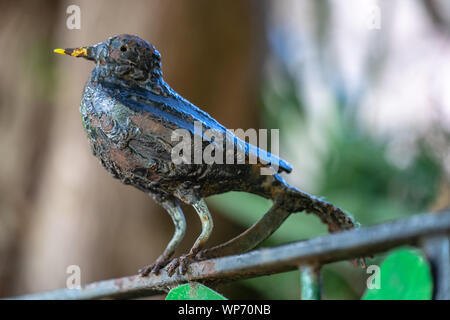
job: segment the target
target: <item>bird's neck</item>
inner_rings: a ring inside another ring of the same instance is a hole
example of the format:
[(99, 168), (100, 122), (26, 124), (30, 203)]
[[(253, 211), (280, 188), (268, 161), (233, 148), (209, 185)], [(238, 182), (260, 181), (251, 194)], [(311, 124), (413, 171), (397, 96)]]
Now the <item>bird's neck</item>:
[(89, 81), (95, 83), (99, 83), (106, 82), (129, 88), (136, 86), (162, 96), (170, 96), (174, 97), (177, 93), (163, 80), (161, 70), (157, 70), (148, 74), (143, 74), (142, 77), (134, 77), (129, 75), (136, 72), (135, 70), (131, 70), (126, 74), (122, 74), (112, 67), (105, 65), (97, 65), (92, 72)]

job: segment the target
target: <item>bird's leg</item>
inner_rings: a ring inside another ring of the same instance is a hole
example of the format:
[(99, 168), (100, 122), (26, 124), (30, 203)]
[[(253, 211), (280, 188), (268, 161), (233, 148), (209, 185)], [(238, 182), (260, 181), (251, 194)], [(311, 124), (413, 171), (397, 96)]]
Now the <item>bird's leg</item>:
[(183, 274), (186, 272), (188, 264), (194, 261), (196, 255), (203, 247), (206, 242), (210, 236), (213, 228), (213, 221), (204, 199), (201, 199), (193, 204), (193, 206), (200, 218), (202, 226), (202, 231), (201, 233), (190, 250), (188, 254), (184, 255), (179, 258), (175, 259), (167, 266), (167, 272), (171, 277), (178, 267), (180, 273)]
[(161, 204), (165, 210), (169, 213), (175, 226), (175, 231), (173, 236), (163, 253), (160, 255), (154, 263), (139, 270), (139, 273), (143, 276), (147, 276), (150, 272), (154, 273), (158, 273), (160, 269), (166, 265), (180, 243), (184, 237), (186, 229), (186, 223), (185, 218), (181, 209), (176, 200), (171, 200), (161, 203)]
[(193, 204), (193, 206), (200, 218), (202, 226), (202, 231), (200, 235), (196, 240), (193, 246), (190, 251), (190, 254), (196, 254), (204, 245), (209, 238), (212, 232), (213, 228), (213, 221), (211, 215), (205, 202), (202, 198), (201, 200)]

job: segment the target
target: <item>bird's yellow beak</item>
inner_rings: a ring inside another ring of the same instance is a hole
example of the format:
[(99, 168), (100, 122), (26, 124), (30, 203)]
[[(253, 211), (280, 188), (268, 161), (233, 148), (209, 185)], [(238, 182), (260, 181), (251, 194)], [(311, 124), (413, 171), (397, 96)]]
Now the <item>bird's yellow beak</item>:
[(79, 47), (81, 48), (67, 49), (54, 49), (54, 52), (57, 53), (66, 55), (70, 55), (76, 57), (87, 57), (88, 55), (87, 48), (85, 47)]

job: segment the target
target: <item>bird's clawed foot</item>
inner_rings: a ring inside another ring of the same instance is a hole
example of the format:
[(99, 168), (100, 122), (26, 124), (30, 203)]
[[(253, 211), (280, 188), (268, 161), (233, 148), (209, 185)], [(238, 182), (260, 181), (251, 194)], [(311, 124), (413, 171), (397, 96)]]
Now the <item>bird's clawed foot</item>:
[(187, 254), (182, 255), (178, 258), (173, 259), (167, 266), (167, 274), (171, 277), (178, 269), (178, 274), (182, 275), (186, 273), (188, 266), (193, 262), (197, 261), (196, 257), (196, 253), (191, 251)]
[(142, 268), (138, 271), (140, 275), (144, 277), (149, 275), (150, 273), (154, 274), (158, 274), (161, 269), (165, 267), (168, 263), (168, 261), (169, 260), (165, 259), (158, 258), (155, 262), (147, 266)]
[(158, 258), (154, 263), (147, 266), (143, 268), (139, 269), (139, 274), (144, 277), (150, 274), (158, 274), (160, 270), (166, 267), (167, 274), (171, 277), (178, 269), (178, 274), (185, 274), (190, 263), (198, 261), (203, 259), (198, 259), (198, 253), (197, 255), (198, 250), (191, 250), (188, 254), (184, 254), (178, 258), (174, 258), (169, 264), (167, 258), (163, 257)]

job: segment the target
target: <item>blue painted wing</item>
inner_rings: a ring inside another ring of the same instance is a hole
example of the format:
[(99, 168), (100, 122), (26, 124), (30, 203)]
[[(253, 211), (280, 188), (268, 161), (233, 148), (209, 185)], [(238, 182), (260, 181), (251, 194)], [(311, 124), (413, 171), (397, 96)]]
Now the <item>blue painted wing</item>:
[(156, 94), (137, 86), (129, 88), (125, 87), (120, 87), (115, 83), (102, 82), (103, 89), (113, 96), (123, 104), (135, 111), (142, 112), (149, 112), (154, 116), (172, 124), (179, 128), (185, 129), (194, 134), (194, 122), (198, 121), (202, 123), (203, 131), (210, 129), (219, 131), (227, 134), (227, 137), (233, 139), (236, 146), (245, 152), (245, 156), (253, 155), (263, 164), (268, 164), (283, 171), (290, 173), (292, 169), (291, 165), (284, 160), (268, 152), (240, 139), (228, 130), (209, 115), (179, 95), (166, 84), (164, 84), (170, 91), (170, 96), (166, 97)]

